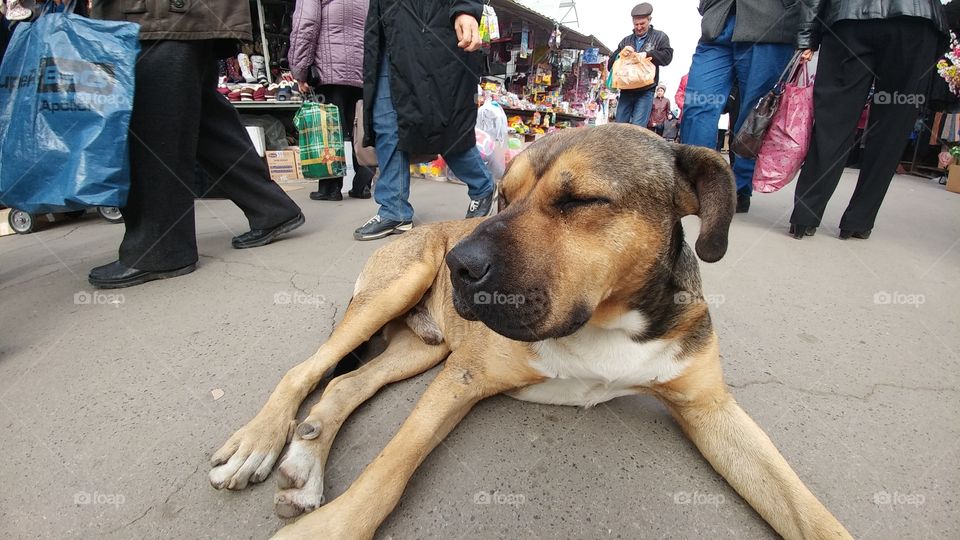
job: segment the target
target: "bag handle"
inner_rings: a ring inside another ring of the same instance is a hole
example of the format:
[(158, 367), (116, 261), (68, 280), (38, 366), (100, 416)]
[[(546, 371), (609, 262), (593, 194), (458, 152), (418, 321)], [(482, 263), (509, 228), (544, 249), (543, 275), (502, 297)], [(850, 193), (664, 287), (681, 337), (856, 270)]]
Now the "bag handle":
[[(774, 88), (777, 93), (781, 93), (783, 88), (787, 82), (792, 80), (798, 71), (799, 61), (802, 54), (802, 50), (797, 50), (783, 71)], [(807, 65), (803, 62), (803, 66)]]

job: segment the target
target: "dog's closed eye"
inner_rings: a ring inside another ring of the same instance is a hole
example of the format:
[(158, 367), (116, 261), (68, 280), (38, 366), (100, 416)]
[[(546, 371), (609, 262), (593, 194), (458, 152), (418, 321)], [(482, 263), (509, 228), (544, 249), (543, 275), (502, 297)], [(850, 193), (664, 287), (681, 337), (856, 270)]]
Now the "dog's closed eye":
[(610, 199), (603, 197), (584, 196), (568, 194), (558, 199), (553, 205), (559, 209), (561, 213), (575, 210), (580, 208), (605, 206), (611, 203)]

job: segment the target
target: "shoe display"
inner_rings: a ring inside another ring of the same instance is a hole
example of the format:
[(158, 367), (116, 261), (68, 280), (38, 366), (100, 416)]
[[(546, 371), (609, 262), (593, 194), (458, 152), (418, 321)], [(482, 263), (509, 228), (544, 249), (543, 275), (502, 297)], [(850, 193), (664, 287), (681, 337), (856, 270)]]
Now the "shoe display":
[(281, 235), (292, 231), (303, 225), (305, 221), (304, 215), (300, 212), (297, 216), (270, 229), (253, 229), (232, 239), (232, 246), (236, 249), (243, 249), (263, 246), (269, 244)]
[(266, 101), (266, 88), (260, 86), (254, 90), (253, 99), (255, 101)]
[(254, 100), (254, 94), (255, 90), (251, 87), (245, 86), (240, 89), (240, 101), (246, 102)]
[(244, 53), (240, 53), (237, 57), (237, 61), (243, 78), (246, 83), (257, 83), (257, 78), (253, 76), (252, 64), (248, 55)]
[(363, 241), (380, 239), (393, 234), (399, 234), (411, 230), (413, 226), (412, 221), (399, 221), (388, 219), (384, 219), (378, 214), (369, 220), (362, 226), (354, 231), (354, 240)]
[(163, 271), (147, 271), (125, 266), (119, 260), (109, 264), (94, 268), (89, 272), (88, 279), (91, 285), (101, 289), (115, 289), (133, 286), (156, 280), (166, 279), (181, 276), (193, 272), (196, 267), (195, 263), (178, 269)]
[(491, 213), (496, 193), (496, 189), (486, 196), (477, 200), (471, 200), (465, 218), (466, 219), (489, 216)]
[(252, 73), (257, 82), (265, 86), (268, 83), (265, 59), (262, 55), (254, 55), (250, 57), (252, 68)]
[(228, 76), (228, 81), (232, 83), (240, 83), (245, 82), (241, 72), (237, 59), (233, 57), (225, 59)]
[(839, 236), (839, 238), (845, 240), (850, 238), (865, 239), (863, 240), (869, 239), (872, 231), (872, 228), (865, 231), (857, 231), (847, 230), (841, 229)]

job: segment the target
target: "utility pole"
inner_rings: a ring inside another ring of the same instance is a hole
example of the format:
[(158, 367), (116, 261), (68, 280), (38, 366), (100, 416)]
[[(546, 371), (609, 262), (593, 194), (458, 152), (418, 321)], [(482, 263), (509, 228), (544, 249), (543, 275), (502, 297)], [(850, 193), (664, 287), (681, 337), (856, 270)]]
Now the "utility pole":
[(568, 27), (579, 29), (579, 20), (575, 0), (562, 0), (559, 5), (561, 15), (559, 23)]

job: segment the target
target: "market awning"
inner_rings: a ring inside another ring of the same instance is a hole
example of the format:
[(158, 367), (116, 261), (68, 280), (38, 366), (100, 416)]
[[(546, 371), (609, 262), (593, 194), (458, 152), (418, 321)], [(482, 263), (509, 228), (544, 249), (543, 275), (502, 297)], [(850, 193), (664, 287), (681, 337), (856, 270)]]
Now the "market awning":
[(596, 47), (600, 49), (600, 53), (609, 56), (612, 51), (593, 35), (588, 36), (559, 23), (553, 19), (513, 0), (491, 0), (490, 4), (498, 13), (503, 12), (545, 28), (552, 28), (559, 25), (562, 31), (561, 48), (582, 49)]

